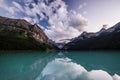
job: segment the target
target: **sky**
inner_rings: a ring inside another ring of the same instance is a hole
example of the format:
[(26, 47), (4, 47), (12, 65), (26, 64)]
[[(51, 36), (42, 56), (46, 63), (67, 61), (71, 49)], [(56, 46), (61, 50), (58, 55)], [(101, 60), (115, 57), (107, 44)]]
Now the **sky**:
[(95, 32), (99, 31), (102, 27), (104, 25), (108, 25), (108, 28), (114, 25), (120, 21), (120, 0), (0, 0), (0, 16), (10, 17), (11, 18), (15, 18), (24, 19), (33, 24), (37, 24), (42, 28), (49, 38), (57, 42), (59, 42), (63, 39), (70, 39), (78, 36), (84, 31), (91, 32)]

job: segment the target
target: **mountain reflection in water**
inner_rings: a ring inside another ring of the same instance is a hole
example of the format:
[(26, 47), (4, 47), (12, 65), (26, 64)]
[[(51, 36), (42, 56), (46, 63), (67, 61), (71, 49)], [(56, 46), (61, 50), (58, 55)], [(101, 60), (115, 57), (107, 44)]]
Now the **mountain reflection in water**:
[(52, 53), (40, 52), (5, 52), (0, 54), (0, 80), (120, 80), (120, 66), (119, 62), (120, 60), (120, 56), (119, 52), (89, 52), (72, 51), (68, 52), (56, 52)]

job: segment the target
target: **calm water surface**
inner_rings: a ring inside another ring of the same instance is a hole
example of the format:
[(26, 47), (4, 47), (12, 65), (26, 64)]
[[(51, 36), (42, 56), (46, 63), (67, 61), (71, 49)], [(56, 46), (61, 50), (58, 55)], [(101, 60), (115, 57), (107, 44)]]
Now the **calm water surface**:
[(120, 80), (120, 52), (111, 51), (111, 52), (106, 51), (105, 53), (104, 51), (98, 52), (97, 51), (91, 52), (86, 51), (86, 52), (77, 51), (63, 52), (54, 52), (50, 53), (44, 52), (31, 52), (25, 51), (23, 52), (0, 52), (0, 80)]

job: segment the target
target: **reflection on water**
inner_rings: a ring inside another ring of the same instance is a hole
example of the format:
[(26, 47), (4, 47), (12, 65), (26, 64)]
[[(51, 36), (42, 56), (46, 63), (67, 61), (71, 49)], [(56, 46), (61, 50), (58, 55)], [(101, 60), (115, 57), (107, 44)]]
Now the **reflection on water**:
[(10, 52), (6, 53), (1, 53), (0, 56), (0, 80), (120, 80), (120, 75), (119, 77), (120, 71), (120, 64), (118, 64), (120, 60), (120, 54), (117, 54), (120, 52), (57, 52), (53, 53), (37, 52), (20, 52), (16, 54), (16, 52)]
[[(70, 58), (66, 57), (62, 58), (56, 58), (48, 63), (45, 67), (41, 73), (36, 79), (37, 80), (120, 80), (120, 76), (116, 74), (115, 74), (112, 76), (105, 71), (103, 70), (95, 70), (87, 71), (84, 67), (79, 64), (73, 62)], [(59, 53), (57, 54), (61, 56), (63, 54)]]
[(46, 64), (54, 58), (55, 54), (56, 53), (49, 53), (49, 54), (45, 52), (3, 52), (5, 53), (1, 52), (0, 55), (0, 80), (35, 80), (35, 79), (40, 72), (42, 71)]

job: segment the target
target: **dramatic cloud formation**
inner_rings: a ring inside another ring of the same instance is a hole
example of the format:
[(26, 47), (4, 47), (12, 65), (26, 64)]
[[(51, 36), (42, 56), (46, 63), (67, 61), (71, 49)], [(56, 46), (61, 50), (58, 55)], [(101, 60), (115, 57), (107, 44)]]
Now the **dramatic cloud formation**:
[(80, 65), (76, 63), (72, 62), (72, 60), (68, 58), (56, 58), (56, 59), (48, 63), (41, 73), (36, 79), (37, 80), (120, 80), (120, 76), (116, 74), (113, 76), (109, 75), (106, 71), (100, 70), (96, 70), (88, 71), (83, 67)]
[[(58, 42), (60, 41), (58, 40), (72, 38), (78, 36), (84, 28), (88, 24), (88, 20), (81, 15), (82, 14), (75, 12), (77, 11), (71, 10), (68, 11), (66, 3), (62, 0), (51, 0), (53, 1), (47, 0), (25, 0), (22, 2), (21, 0), (17, 1), (18, 0), (10, 1), (10, 3), (6, 2), (6, 0), (1, 0), (0, 7), (6, 11), (6, 15), (5, 13), (4, 16), (16, 18), (21, 18), (26, 20), (34, 24), (36, 23), (40, 25), (45, 32), (49, 37), (49, 38), (54, 40)], [(11, 4), (13, 5), (10, 5)]]
[[(102, 28), (101, 25), (106, 24), (110, 25), (108, 26), (110, 27), (119, 22), (120, 18), (120, 4), (119, 6), (120, 0), (80, 0), (74, 1), (76, 0), (0, 0), (0, 16), (4, 16), (14, 18), (18, 18), (25, 19), (33, 24), (37, 23), (47, 34), (49, 37), (50, 38), (58, 42), (59, 40), (64, 39), (72, 38), (77, 36), (84, 30), (90, 32), (96, 32), (100, 30)], [(89, 26), (85, 26), (88, 25), (88, 19), (89, 21)], [(86, 16), (87, 18), (87, 19), (85, 18)], [(84, 18), (83, 16), (84, 14)]]

